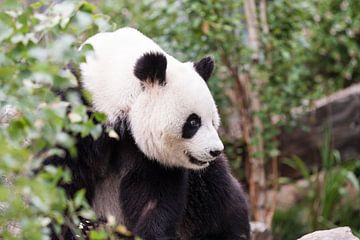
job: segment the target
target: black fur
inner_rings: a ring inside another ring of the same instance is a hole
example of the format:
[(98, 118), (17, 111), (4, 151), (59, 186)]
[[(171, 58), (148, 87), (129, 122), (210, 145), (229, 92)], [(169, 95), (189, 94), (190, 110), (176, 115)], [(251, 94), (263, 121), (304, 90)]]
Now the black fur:
[(241, 188), (237, 181), (232, 177), (226, 160), (222, 156), (211, 163), (209, 167), (202, 171), (190, 171), (188, 186), (189, 186), (186, 212), (183, 218), (181, 229), (182, 235), (182, 239), (211, 240), (246, 240), (250, 237), (249, 233), (250, 229), (247, 203)]
[(166, 84), (166, 76), (167, 60), (165, 55), (161, 53), (157, 52), (148, 52), (150, 53), (145, 53), (143, 56), (138, 59), (135, 65), (134, 70), (134, 75), (139, 79), (142, 81), (147, 82), (154, 84), (156, 81), (162, 86)]
[(199, 61), (194, 63), (194, 67), (198, 74), (207, 82), (209, 79), (213, 71), (214, 67), (214, 62), (213, 58), (208, 56), (209, 57), (205, 57)]
[[(166, 168), (156, 161), (148, 159), (138, 148), (130, 132), (123, 122), (119, 122), (115, 129), (118, 134), (122, 133), (121, 141), (111, 138), (104, 132), (99, 139), (94, 140), (90, 137), (79, 140), (76, 146), (78, 150), (78, 157), (73, 160), (68, 153), (64, 158), (56, 157), (47, 160), (46, 164), (52, 164), (68, 166), (71, 170), (73, 175), (72, 184), (64, 186), (70, 196), (82, 187), (86, 189), (88, 201), (93, 204), (96, 187), (111, 176), (121, 175), (120, 181), (115, 185), (119, 187), (118, 203), (121, 208), (124, 224), (135, 234), (141, 236), (144, 240), (167, 239), (188, 240), (213, 239), (222, 240), (231, 239), (235, 240), (242, 239), (249, 239), (249, 230), (248, 207), (242, 191), (236, 180), (231, 175), (225, 159), (221, 156), (207, 168), (200, 171), (195, 171), (179, 168)], [(69, 228), (64, 234), (69, 238)], [(108, 201), (100, 204), (108, 205)], [(113, 192), (112, 188), (107, 190)]]
[(182, 128), (182, 138), (189, 139), (193, 137), (201, 126), (201, 119), (197, 114), (193, 113), (189, 115)]

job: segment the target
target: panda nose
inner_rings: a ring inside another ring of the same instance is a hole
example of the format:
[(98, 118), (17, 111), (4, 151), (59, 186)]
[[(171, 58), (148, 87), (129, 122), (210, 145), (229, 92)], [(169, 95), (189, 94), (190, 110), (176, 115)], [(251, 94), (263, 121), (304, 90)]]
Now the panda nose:
[(216, 150), (214, 151), (210, 151), (210, 155), (213, 157), (216, 157), (220, 155), (222, 151)]

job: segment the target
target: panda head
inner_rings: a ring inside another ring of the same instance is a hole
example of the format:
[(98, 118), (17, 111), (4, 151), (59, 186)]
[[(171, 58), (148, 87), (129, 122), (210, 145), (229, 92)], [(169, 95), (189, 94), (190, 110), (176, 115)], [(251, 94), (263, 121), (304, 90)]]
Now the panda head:
[(213, 98), (206, 83), (210, 77), (214, 67), (214, 62), (212, 58), (206, 57), (195, 63), (183, 63), (168, 55), (160, 52), (147, 52), (137, 60), (134, 67), (134, 74), (141, 84), (142, 90), (132, 106), (128, 116), (132, 133), (136, 143), (142, 152), (151, 159), (155, 159), (165, 166), (174, 167), (182, 167), (190, 169), (201, 169), (206, 167), (220, 155), (224, 148), (217, 132), (219, 125), (219, 115)]

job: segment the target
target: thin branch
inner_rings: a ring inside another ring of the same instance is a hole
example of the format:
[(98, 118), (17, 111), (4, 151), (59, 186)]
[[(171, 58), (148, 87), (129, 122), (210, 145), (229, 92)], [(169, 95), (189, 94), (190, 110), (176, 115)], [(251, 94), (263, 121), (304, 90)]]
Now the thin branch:
[(259, 12), (260, 18), (261, 28), (263, 33), (266, 34), (270, 33), (269, 32), (269, 27), (267, 21), (267, 4), (266, 0), (260, 0), (259, 8), (260, 14)]
[(254, 0), (244, 0), (244, 7), (247, 25), (248, 27), (249, 41), (249, 45), (253, 52), (252, 58), (255, 63), (259, 61), (259, 52), (260, 46), (258, 30), (258, 22), (256, 12), (256, 5)]

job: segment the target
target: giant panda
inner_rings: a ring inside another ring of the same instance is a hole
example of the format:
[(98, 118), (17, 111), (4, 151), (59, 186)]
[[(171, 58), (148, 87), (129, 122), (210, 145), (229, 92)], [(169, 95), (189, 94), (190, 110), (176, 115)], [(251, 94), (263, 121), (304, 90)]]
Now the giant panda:
[(220, 121), (216, 105), (207, 85), (215, 64), (211, 57), (206, 57), (196, 62), (181, 62), (165, 52), (152, 40), (133, 28), (122, 28), (113, 32), (99, 33), (88, 39), (84, 44), (91, 44), (94, 52), (86, 57), (86, 62), (80, 65), (82, 87), (92, 94), (91, 106), (96, 110), (106, 114), (107, 121), (103, 129), (112, 128), (117, 132), (118, 138), (110, 137), (106, 131), (96, 140), (89, 137), (79, 139), (76, 145), (78, 154), (75, 158), (67, 153), (64, 158), (56, 157), (50, 161), (67, 166), (72, 171), (73, 181), (64, 187), (70, 195), (82, 188), (86, 189), (86, 196), (98, 218), (105, 221), (111, 217), (118, 224), (123, 224), (134, 234), (145, 240), (176, 239), (184, 240), (207, 239), (225, 240), (249, 239), (249, 214), (245, 195), (238, 181), (231, 175), (227, 161), (223, 155), (224, 146), (217, 133)]

